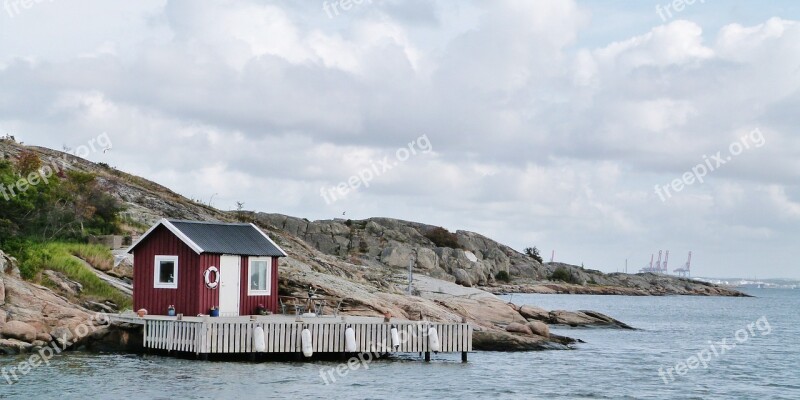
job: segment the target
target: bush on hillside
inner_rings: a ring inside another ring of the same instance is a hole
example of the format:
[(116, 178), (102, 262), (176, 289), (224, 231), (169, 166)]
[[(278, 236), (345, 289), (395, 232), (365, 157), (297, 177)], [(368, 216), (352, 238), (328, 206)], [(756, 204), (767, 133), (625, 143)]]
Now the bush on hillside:
[(554, 270), (554, 272), (549, 276), (549, 280), (554, 281), (560, 281), (568, 283), (577, 284), (581, 284), (579, 278), (573, 274), (570, 270), (564, 267), (559, 267)]
[(495, 275), (495, 279), (498, 281), (506, 282), (510, 282), (511, 278), (509, 273), (507, 271), (501, 270)]
[(541, 258), (540, 253), (537, 247), (535, 246), (533, 247), (528, 247), (524, 249), (525, 254), (530, 257), (539, 262), (539, 263), (543, 263), (543, 259)]
[(447, 229), (441, 227), (437, 227), (428, 231), (424, 236), (433, 242), (437, 247), (460, 248), (457, 235), (448, 231)]

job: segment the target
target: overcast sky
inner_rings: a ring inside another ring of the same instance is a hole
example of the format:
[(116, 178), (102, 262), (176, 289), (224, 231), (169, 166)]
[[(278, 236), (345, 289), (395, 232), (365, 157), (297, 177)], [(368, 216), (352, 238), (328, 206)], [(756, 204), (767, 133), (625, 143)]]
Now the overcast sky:
[[(695, 275), (725, 277), (800, 277), (800, 135), (800, 4), (793, 1), (698, 1), (678, 9), (669, 2), (571, 1), (347, 1), (106, 1), (43, 0), (28, 4), (7, 0), (0, 11), (0, 134), (9, 133), (28, 144), (76, 148), (106, 131), (113, 143), (112, 151), (91, 153), (86, 157), (156, 181), (184, 195), (230, 210), (241, 200), (246, 208), (315, 219), (393, 217), (479, 232), (519, 250), (535, 244), (548, 260), (553, 249), (557, 260), (604, 270), (639, 269), (660, 249), (671, 251), (670, 270), (682, 265), (691, 249)], [(346, 197), (333, 188), (342, 183), (348, 187)]]

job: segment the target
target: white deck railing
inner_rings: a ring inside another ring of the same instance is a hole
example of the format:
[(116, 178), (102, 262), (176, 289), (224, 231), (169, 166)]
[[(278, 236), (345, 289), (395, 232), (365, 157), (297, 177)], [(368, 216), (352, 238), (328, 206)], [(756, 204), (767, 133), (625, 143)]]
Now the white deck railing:
[[(255, 353), (254, 331), (257, 326), (264, 330), (265, 353), (293, 353), (301, 351), (301, 331), (308, 327), (312, 337), (312, 346), (315, 353), (345, 352), (345, 330), (349, 325), (354, 329), (357, 352), (430, 352), (429, 328), (436, 329), (441, 352), (472, 352), (472, 327), (467, 323), (405, 322), (377, 323), (331, 321), (275, 322), (252, 321), (246, 322), (205, 320), (201, 321), (184, 321), (157, 319), (144, 319), (144, 347), (172, 351), (202, 353)], [(392, 348), (391, 326), (398, 328), (400, 343), (398, 348)]]

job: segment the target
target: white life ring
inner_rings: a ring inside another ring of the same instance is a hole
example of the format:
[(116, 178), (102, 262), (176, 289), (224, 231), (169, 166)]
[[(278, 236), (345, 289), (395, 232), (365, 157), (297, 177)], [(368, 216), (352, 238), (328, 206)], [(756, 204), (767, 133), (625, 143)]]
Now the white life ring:
[[(218, 286), (220, 278), (219, 270), (215, 266), (211, 266), (204, 271), (204, 278), (206, 286), (211, 289), (215, 289)], [(211, 280), (211, 276), (212, 272), (214, 275), (214, 281)]]

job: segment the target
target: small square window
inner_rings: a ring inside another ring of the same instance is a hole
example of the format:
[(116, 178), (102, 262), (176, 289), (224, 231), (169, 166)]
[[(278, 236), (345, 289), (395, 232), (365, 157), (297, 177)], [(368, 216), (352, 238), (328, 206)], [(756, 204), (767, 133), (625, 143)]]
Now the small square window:
[(155, 256), (154, 287), (157, 288), (165, 288), (176, 289), (178, 286), (178, 256)]
[(251, 258), (249, 263), (248, 294), (252, 296), (261, 295), (271, 295), (271, 267), (272, 261), (270, 257), (265, 258)]

